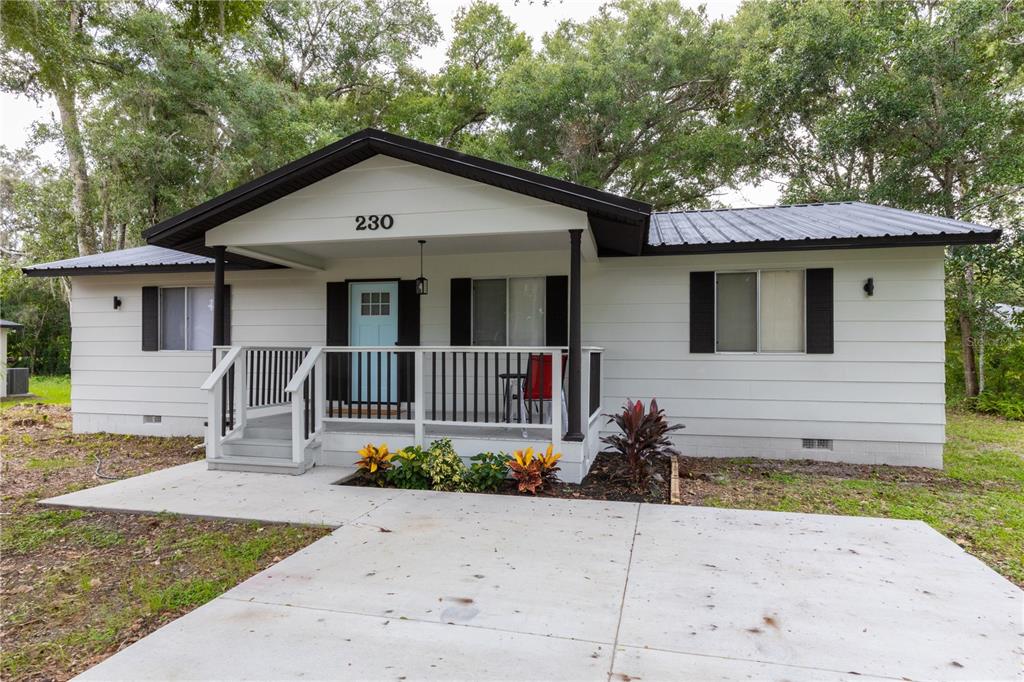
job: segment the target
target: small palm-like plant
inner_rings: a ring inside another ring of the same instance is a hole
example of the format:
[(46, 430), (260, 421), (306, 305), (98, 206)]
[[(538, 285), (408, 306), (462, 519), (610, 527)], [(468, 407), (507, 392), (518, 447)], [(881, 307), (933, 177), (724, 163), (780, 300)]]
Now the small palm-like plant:
[(506, 462), (512, 477), (517, 481), (519, 493), (528, 492), (535, 495), (544, 482), (543, 478), (541, 461), (534, 456), (532, 447), (525, 450), (518, 450), (513, 453), (513, 458)]
[(610, 424), (615, 423), (621, 432), (602, 437), (602, 441), (624, 456), (626, 466), (635, 485), (639, 488), (645, 484), (648, 476), (648, 463), (655, 458), (678, 454), (668, 437), (669, 433), (682, 429), (684, 425), (669, 425), (663, 411), (658, 406), (656, 400), (652, 399), (648, 410), (641, 401), (627, 400), (621, 413), (607, 415)]

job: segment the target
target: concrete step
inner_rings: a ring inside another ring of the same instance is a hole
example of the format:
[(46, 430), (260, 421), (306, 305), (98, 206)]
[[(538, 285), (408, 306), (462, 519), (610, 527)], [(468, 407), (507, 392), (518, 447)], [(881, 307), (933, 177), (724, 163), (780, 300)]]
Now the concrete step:
[(209, 470), (216, 470), (300, 475), (313, 466), (312, 460), (307, 459), (305, 463), (296, 463), (288, 459), (260, 457), (252, 457), (236, 455), (227, 455), (217, 459), (207, 460)]
[(223, 454), (229, 456), (239, 456), (291, 460), (291, 440), (244, 437), (223, 442)]

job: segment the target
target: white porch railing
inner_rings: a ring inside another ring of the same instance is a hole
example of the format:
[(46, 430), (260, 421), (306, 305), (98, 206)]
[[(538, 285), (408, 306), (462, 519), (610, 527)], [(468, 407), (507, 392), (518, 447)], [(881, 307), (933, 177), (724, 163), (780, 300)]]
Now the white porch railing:
[[(566, 349), (557, 347), (347, 346), (236, 346), (216, 348), (217, 367), (203, 385), (210, 397), (207, 446), (209, 458), (221, 457), (224, 442), (241, 436), (250, 415), (290, 413), (291, 451), (293, 461), (301, 464), (309, 447), (322, 437), (326, 422), (410, 424), (414, 443), (424, 445), (425, 431), (451, 426), (473, 429), (515, 427), (560, 446), (568, 422), (564, 387)], [(585, 347), (581, 359), (581, 427), (585, 430), (601, 409), (601, 348)]]

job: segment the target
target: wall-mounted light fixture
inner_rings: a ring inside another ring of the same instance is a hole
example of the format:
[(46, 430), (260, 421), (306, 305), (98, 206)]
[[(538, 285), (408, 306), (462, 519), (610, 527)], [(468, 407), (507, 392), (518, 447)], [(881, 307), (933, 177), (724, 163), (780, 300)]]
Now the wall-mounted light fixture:
[(113, 307), (115, 310), (119, 310), (121, 308), (122, 302), (121, 298), (117, 296), (113, 296)]
[(875, 287), (874, 283), (873, 278), (868, 278), (864, 284), (863, 289), (867, 296), (873, 296)]
[(426, 295), (428, 292), (428, 280), (425, 278), (423, 270), (423, 248), (427, 240), (421, 240), (417, 240), (420, 246), (420, 275), (416, 280), (416, 291), (418, 295)]

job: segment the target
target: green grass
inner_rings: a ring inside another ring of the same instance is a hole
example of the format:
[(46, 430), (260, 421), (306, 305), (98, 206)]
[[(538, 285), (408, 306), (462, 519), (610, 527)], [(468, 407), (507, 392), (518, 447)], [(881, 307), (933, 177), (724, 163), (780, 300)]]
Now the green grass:
[(1024, 423), (970, 413), (949, 413), (943, 471), (928, 479), (870, 476), (848, 478), (809, 473), (778, 473), (742, 480), (736, 474), (743, 466), (731, 467), (731, 474), (715, 482), (721, 492), (712, 494), (703, 502), (708, 505), (770, 510), (882, 517), (923, 521), (959, 544), (1019, 585), (1024, 585)]
[(71, 404), (71, 384), (69, 375), (57, 375), (55, 376), (31, 376), (29, 380), (29, 390), (33, 395), (28, 397), (18, 398), (3, 402), (1, 409), (23, 403), (35, 403), (40, 402), (48, 404)]

